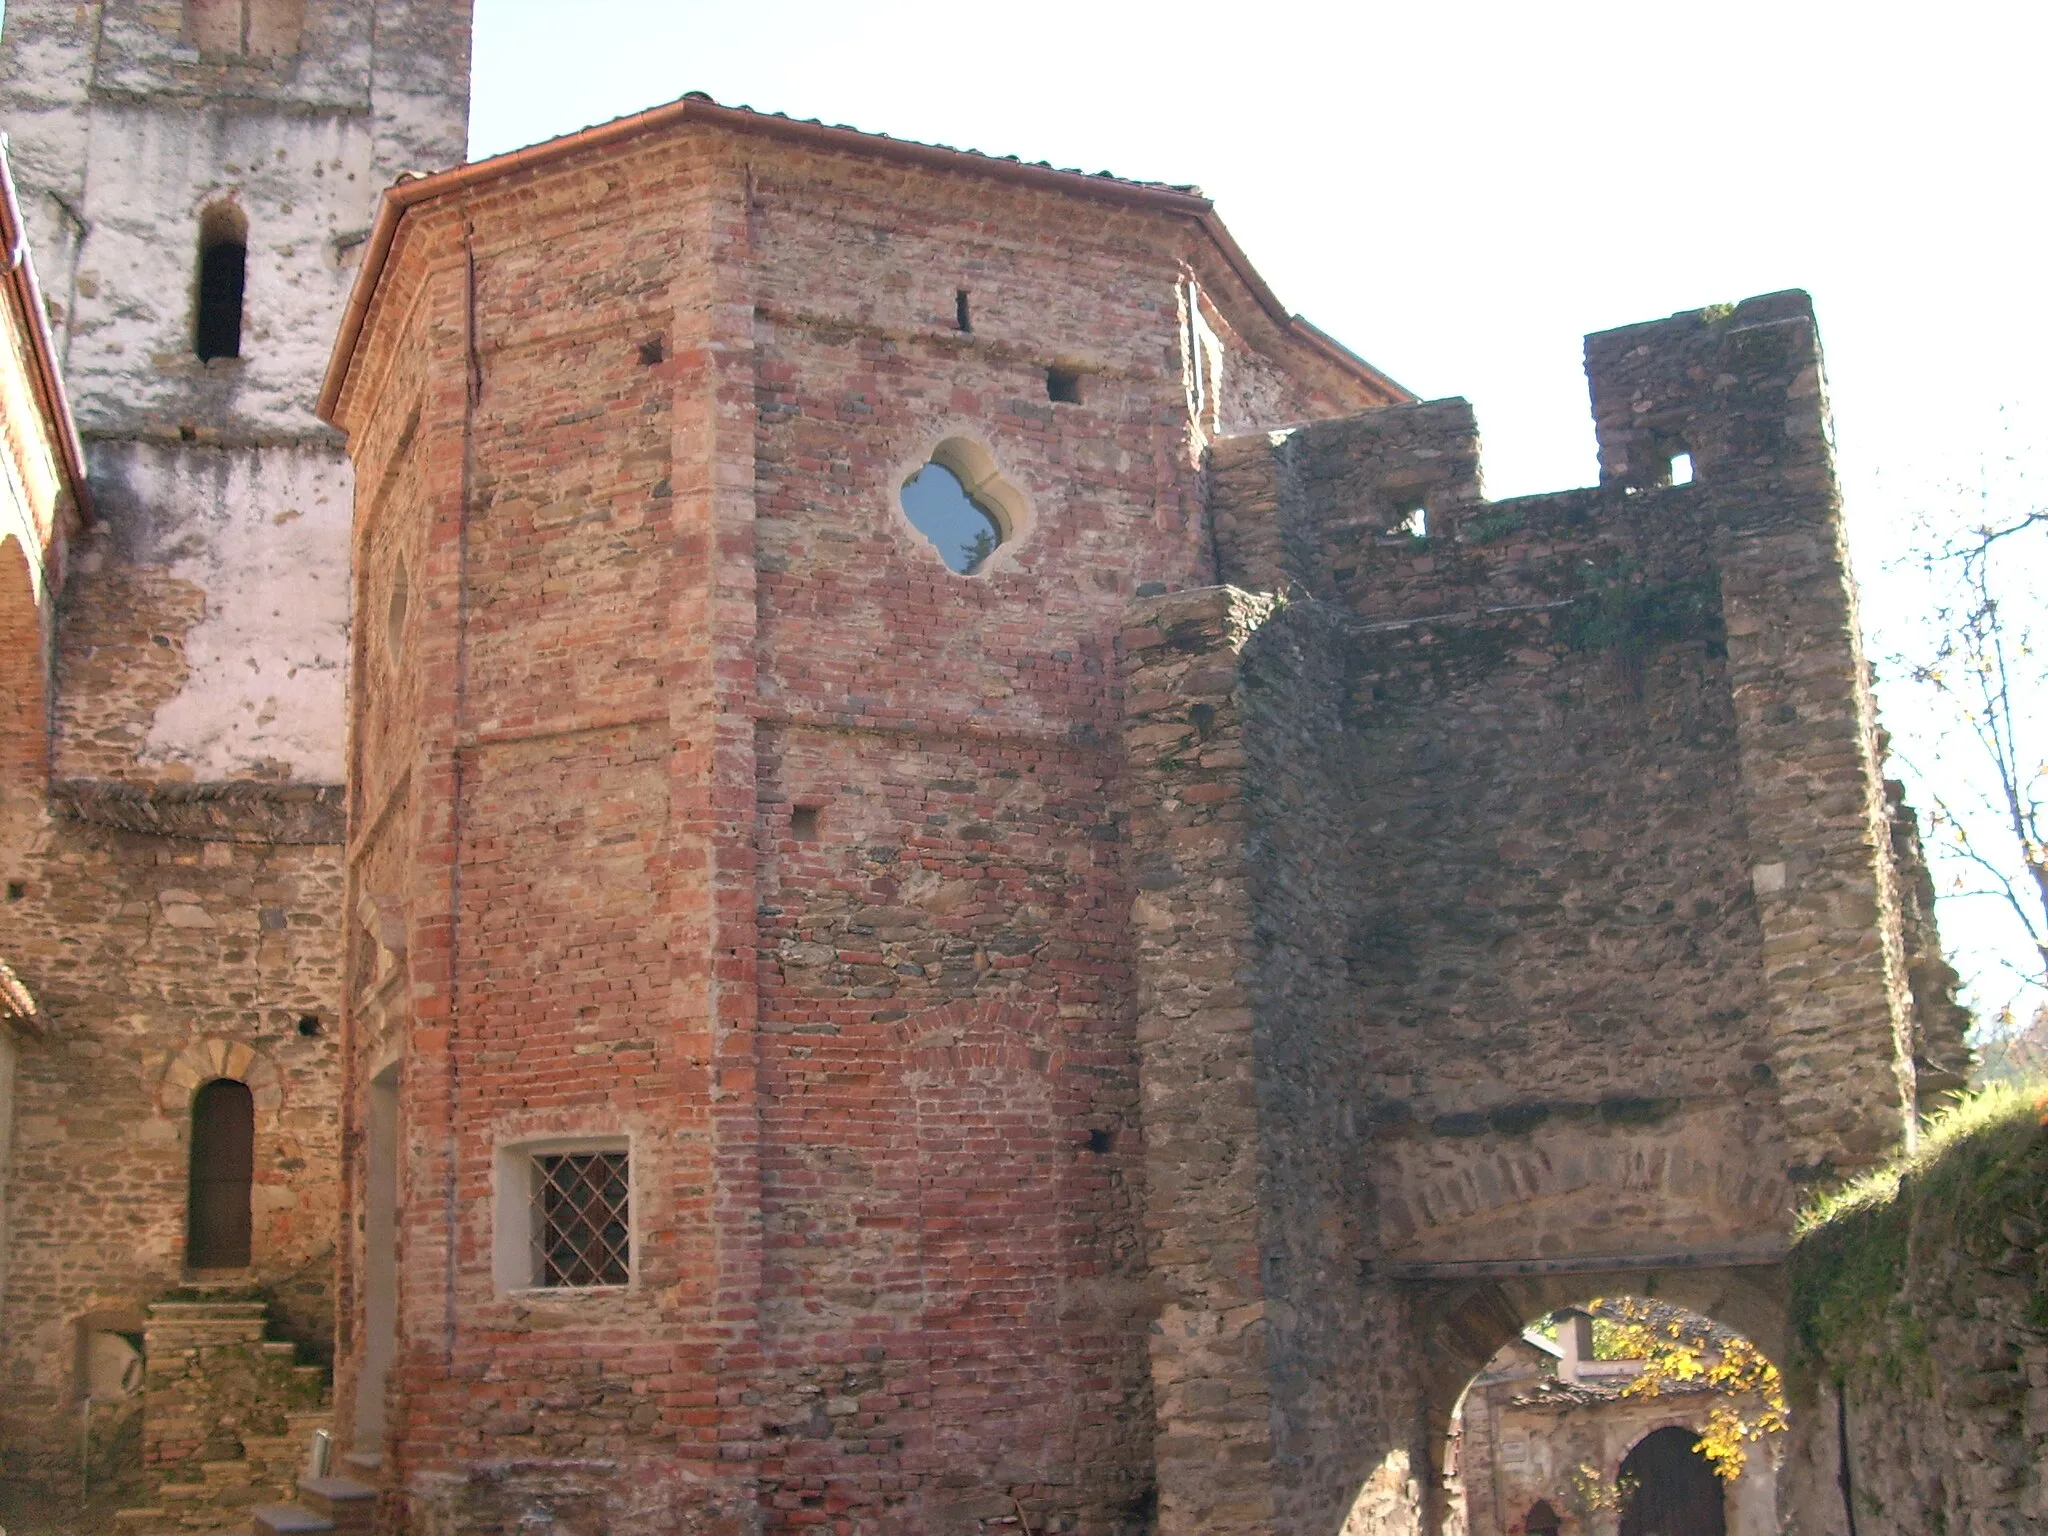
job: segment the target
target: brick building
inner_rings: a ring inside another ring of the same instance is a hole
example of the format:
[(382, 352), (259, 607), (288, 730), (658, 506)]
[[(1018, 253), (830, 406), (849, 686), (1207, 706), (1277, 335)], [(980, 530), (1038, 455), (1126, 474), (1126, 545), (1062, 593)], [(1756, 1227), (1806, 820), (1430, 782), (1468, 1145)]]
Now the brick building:
[(1198, 196), (684, 101), (392, 191), (378, 217), (321, 401), (357, 465), (346, 1035), (352, 1232), (344, 1250), (339, 1405), (406, 1529), (650, 1530), (1424, 1531), (1443, 1517), (1438, 1470), (1457, 1392), (1523, 1322), (1591, 1289), (1669, 1295), (1780, 1347), (1779, 1259), (1798, 1186), (1869, 1164), (1907, 1133), (1926, 1063), (1959, 1044), (1915, 1010), (1908, 928), (1844, 562), (1811, 307), (1790, 293), (1591, 338), (1599, 488), (1486, 503), (1468, 407), (1417, 402), (1277, 308)]
[(1586, 1293), (1654, 1292), (1782, 1345), (1781, 1254), (1796, 1191), (1882, 1156), (1960, 1050), (1904, 814), (1887, 806), (1841, 546), (1817, 340), (1804, 296), (1781, 294), (1591, 338), (1599, 487), (1487, 503), (1468, 408), (1417, 400), (1278, 305), (1200, 195), (726, 109), (698, 97), (472, 167), (461, 160), (469, 8), (424, 0), (11, 0), (0, 79), (96, 512), (7, 654), (50, 702), (11, 714), (1, 949), (40, 1006), (16, 1067), (0, 1334), (6, 1468), (53, 1487), (102, 1393), (118, 1396), (160, 1518), (192, 1529), (286, 1484), (314, 1424), (331, 1428), (350, 1478), (301, 1492), (399, 1531), (1423, 1532), (1439, 1525), (1448, 1416), (1467, 1379), (1529, 1320)]

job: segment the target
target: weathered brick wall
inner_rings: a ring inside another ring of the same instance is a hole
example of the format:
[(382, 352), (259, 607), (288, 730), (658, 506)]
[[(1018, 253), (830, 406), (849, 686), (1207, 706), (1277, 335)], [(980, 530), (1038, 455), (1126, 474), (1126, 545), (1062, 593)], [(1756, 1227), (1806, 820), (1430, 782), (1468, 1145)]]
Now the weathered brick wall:
[[(368, 955), (364, 893), (398, 897), (410, 998), (402, 1009), (352, 985), (350, 1056), (358, 1081), (402, 1034), (405, 1191), (394, 1475), (420, 1528), (475, 1530), (536, 1499), (569, 1528), (800, 1528), (828, 1518), (950, 1531), (1023, 1514), (1036, 1530), (1140, 1529), (1151, 1497), (1136, 1091), (1114, 634), (1138, 582), (1211, 579), (1180, 335), (1187, 270), (1200, 269), (1228, 380), (1241, 359), (1264, 376), (1206, 407), (1235, 431), (1255, 404), (1291, 417), (1362, 405), (1386, 393), (1281, 340), (1190, 224), (1124, 205), (690, 129), (415, 209), (342, 400), (362, 485), (357, 586), (372, 614), (395, 549), (407, 550), (414, 635), (380, 692), (358, 691), (352, 954)], [(632, 1286), (607, 1295), (502, 1294), (491, 1277), (493, 1148), (537, 1135), (630, 1134), (639, 1239)], [(949, 433), (984, 442), (1027, 510), (1017, 537), (972, 579), (949, 572), (898, 509), (899, 486)], [(1047, 398), (1053, 361), (1084, 374), (1080, 404)], [(957, 289), (968, 289), (972, 331), (955, 327)]]

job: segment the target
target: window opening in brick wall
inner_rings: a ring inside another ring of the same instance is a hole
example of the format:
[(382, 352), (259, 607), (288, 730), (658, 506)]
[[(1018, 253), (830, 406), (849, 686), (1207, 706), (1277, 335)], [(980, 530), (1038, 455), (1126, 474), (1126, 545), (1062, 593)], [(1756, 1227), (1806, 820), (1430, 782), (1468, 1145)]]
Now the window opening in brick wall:
[(532, 1213), (536, 1287), (559, 1288), (626, 1285), (630, 1277), (630, 1187), (628, 1155), (625, 1151), (583, 1151), (534, 1154), (534, 1205)]
[(202, 361), (240, 357), (245, 295), (247, 220), (233, 204), (215, 204), (201, 217), (198, 283), (194, 341), (196, 354)]
[(956, 325), (958, 330), (964, 333), (971, 333), (972, 329), (969, 305), (969, 291), (963, 288), (956, 290)]
[(1017, 492), (1003, 479), (986, 449), (963, 437), (940, 442), (928, 463), (905, 481), (900, 494), (901, 507), (910, 523), (931, 542), (951, 569), (965, 576), (977, 573), (996, 550), (1014, 536), (1022, 524), (1024, 504)]
[(234, 1079), (215, 1079), (201, 1086), (192, 1102), (186, 1264), (193, 1269), (244, 1268), (251, 1259), (254, 1111), (249, 1086)]
[(1523, 1523), (1523, 1529), (1530, 1536), (1556, 1536), (1561, 1530), (1561, 1518), (1553, 1507), (1545, 1500), (1538, 1500), (1528, 1513)]
[(798, 805), (793, 807), (791, 814), (790, 833), (793, 840), (807, 842), (816, 842), (819, 836), (820, 807), (813, 805)]
[(1694, 476), (1693, 460), (1690, 453), (1681, 451), (1670, 457), (1667, 485), (1680, 486), (1692, 484)]
[(1048, 399), (1054, 402), (1078, 404), (1082, 402), (1082, 374), (1077, 370), (1055, 366), (1047, 369), (1046, 382)]

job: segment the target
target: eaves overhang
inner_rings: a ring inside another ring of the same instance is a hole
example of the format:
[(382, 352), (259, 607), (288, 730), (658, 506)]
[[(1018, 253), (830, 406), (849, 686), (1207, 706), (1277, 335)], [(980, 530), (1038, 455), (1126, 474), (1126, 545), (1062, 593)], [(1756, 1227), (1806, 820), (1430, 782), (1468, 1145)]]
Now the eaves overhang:
[(383, 192), (325, 376), (316, 409), (320, 418), (332, 425), (382, 275), (408, 210), (567, 158), (692, 122), (832, 151), (987, 178), (1184, 218), (1200, 229), (1271, 321), (1292, 339), (1397, 404), (1419, 398), (1303, 318), (1286, 310), (1217, 216), (1213, 203), (1194, 189), (1063, 169), (720, 104), (694, 93), (661, 106), (463, 166), (401, 180)]

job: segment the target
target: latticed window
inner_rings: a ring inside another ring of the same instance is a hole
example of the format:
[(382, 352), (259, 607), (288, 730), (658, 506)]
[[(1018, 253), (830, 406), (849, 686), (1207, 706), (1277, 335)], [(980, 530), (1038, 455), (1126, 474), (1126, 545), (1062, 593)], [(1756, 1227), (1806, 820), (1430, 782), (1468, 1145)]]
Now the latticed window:
[(535, 1263), (533, 1285), (551, 1288), (625, 1285), (630, 1279), (630, 1175), (628, 1154), (623, 1151), (578, 1151), (534, 1155), (534, 1204), (531, 1219)]

